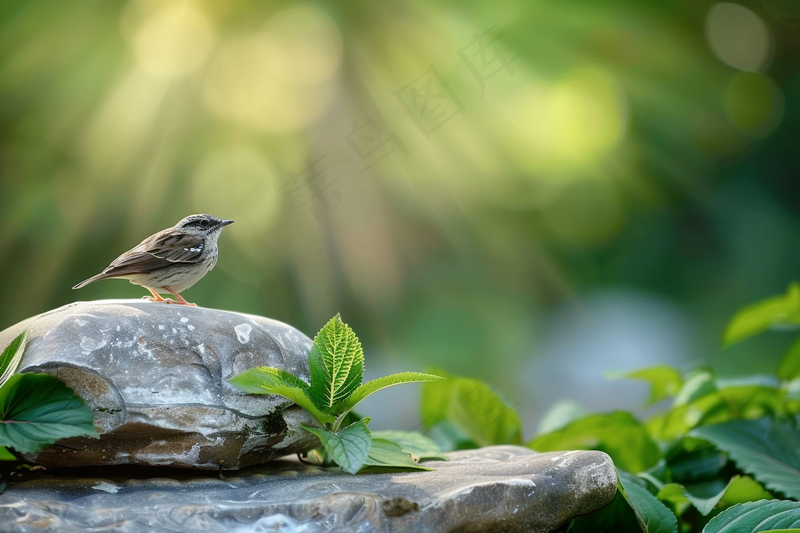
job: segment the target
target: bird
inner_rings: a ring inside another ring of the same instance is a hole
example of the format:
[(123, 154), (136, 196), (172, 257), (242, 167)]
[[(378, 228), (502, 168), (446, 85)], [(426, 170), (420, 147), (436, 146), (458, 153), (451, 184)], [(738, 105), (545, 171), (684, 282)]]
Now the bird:
[[(126, 279), (149, 290), (153, 297), (142, 297), (151, 301), (196, 306), (186, 301), (180, 294), (198, 282), (216, 265), (218, 257), (218, 239), (224, 227), (233, 223), (233, 220), (222, 220), (207, 214), (194, 214), (184, 218), (172, 227), (158, 232), (146, 238), (139, 244), (118, 257), (100, 273), (75, 285), (72, 289), (79, 289), (93, 282), (105, 279)], [(165, 299), (159, 293), (170, 292), (177, 300)]]

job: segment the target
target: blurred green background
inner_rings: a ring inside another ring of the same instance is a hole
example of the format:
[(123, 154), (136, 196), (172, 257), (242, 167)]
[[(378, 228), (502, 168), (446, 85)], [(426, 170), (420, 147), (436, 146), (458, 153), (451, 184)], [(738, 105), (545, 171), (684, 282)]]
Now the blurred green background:
[[(144, 296), (147, 291), (122, 281), (103, 281), (76, 292), (71, 287), (147, 236), (199, 211), (237, 220), (221, 237), (221, 257), (215, 270), (184, 296), (202, 305), (270, 316), (293, 324), (311, 336), (338, 310), (367, 347), (368, 376), (432, 366), (488, 380), (525, 414), (529, 429), (543, 410), (560, 398), (576, 398), (596, 410), (631, 406), (645, 392), (634, 385), (604, 382), (603, 373), (655, 364), (711, 365), (724, 375), (771, 371), (789, 339), (775, 334), (721, 352), (718, 341), (727, 318), (742, 305), (783, 291), (800, 267), (797, 177), (800, 170), (800, 9), (794, 0), (724, 3), (699, 0), (511, 1), (478, 4), (405, 0), (392, 3), (346, 2), (11, 0), (0, 5), (0, 327), (77, 300)], [(396, 411), (388, 426), (414, 425), (414, 389), (388, 393), (383, 405)]]

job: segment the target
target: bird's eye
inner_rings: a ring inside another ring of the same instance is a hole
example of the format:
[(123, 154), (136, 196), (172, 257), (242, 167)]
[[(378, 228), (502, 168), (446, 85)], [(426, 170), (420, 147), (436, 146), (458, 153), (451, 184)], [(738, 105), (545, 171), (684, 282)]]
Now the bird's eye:
[(200, 225), (203, 227), (207, 227), (209, 225), (209, 221), (204, 219), (200, 221)]

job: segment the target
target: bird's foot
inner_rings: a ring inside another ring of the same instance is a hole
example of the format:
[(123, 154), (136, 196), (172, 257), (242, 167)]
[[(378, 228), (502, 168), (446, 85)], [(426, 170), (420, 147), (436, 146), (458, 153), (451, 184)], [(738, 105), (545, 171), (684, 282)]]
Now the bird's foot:
[(161, 302), (169, 304), (170, 303), (178, 303), (171, 299), (167, 298), (160, 297), (156, 298), (151, 296), (143, 296), (142, 299), (145, 300), (153, 302)]
[(168, 304), (181, 305), (189, 306), (193, 307), (197, 307), (197, 304), (188, 302), (184, 300), (182, 301), (177, 301), (170, 299), (163, 299), (164, 302)]

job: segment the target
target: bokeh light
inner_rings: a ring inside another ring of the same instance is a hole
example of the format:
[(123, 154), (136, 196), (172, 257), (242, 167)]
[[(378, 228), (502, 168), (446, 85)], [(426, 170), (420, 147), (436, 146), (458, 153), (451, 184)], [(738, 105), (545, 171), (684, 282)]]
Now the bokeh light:
[(767, 67), (772, 54), (773, 43), (772, 36), (767, 26), (758, 15), (746, 7), (739, 4), (726, 2), (714, 4), (709, 10), (706, 20), (706, 35), (710, 47), (719, 60), (732, 67), (740, 70), (752, 72), (761, 71)]
[(6, 304), (0, 307), (2, 327), (75, 300), (142, 296), (141, 289), (119, 280), (93, 284), (77, 292), (70, 288), (149, 235), (191, 213), (206, 212), (237, 221), (222, 234), (218, 266), (186, 296), (202, 305), (260, 314), (289, 322), (311, 336), (336, 311), (357, 328), (368, 349), (368, 378), (389, 370), (420, 370), (430, 364), (485, 378), (534, 418), (554, 401), (552, 390), (535, 390), (548, 379), (580, 401), (587, 377), (636, 363), (704, 362), (727, 374), (770, 369), (770, 338), (722, 352), (717, 339), (734, 308), (783, 290), (800, 266), (800, 203), (793, 180), (800, 168), (796, 147), (800, 86), (796, 65), (800, 12), (795, 1), (780, 0), (550, 3), (504, 0), (498, 3), (364, 2), (156, 0), (93, 1), (11, 0), (0, 4), (0, 283)]

